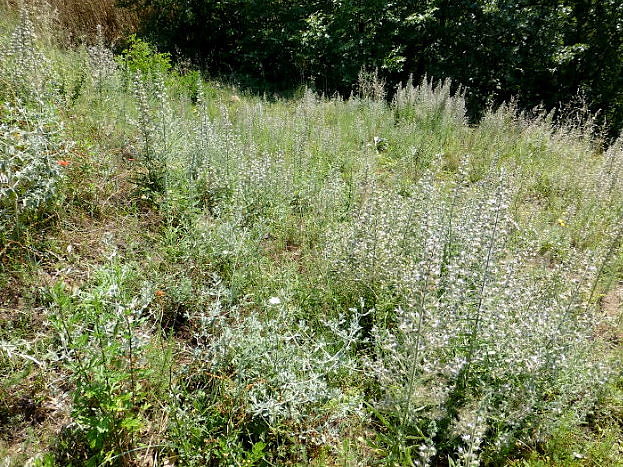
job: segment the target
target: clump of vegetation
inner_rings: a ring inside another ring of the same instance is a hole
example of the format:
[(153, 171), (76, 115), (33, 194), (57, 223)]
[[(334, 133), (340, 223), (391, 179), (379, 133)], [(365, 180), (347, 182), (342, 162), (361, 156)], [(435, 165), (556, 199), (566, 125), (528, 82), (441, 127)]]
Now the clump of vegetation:
[[(511, 105), (488, 110), (480, 125), (467, 125), (465, 97), (448, 83), (410, 81), (396, 89), (390, 103), (379, 75), (361, 73), (357, 96), (325, 98), (305, 89), (297, 99), (268, 101), (176, 69), (165, 55), (137, 39), (117, 58), (102, 36), (93, 46), (61, 49), (21, 33), (23, 47), (43, 55), (49, 79), (38, 80), (40, 69), (23, 67), (23, 74), (2, 74), (0, 95), (5, 96), (1, 118), (0, 238), (9, 246), (1, 260), (0, 341), (0, 454), (12, 464), (67, 465), (288, 465), (432, 465), (617, 463), (623, 455), (609, 448), (621, 435), (620, 321), (623, 190), (620, 184), (623, 155), (620, 141), (603, 151), (588, 117), (556, 125), (548, 115), (525, 116)], [(2, 55), (2, 70), (11, 68), (15, 55)], [(54, 215), (56, 222), (43, 225), (35, 221)], [(31, 23), (24, 13), (18, 31)]]
[(46, 82), (52, 75), (48, 60), (42, 53), (28, 12), (23, 9), (19, 23), (3, 47), (0, 75), (6, 84), (0, 93), (5, 99), (0, 110), (0, 145), (3, 157), (0, 163), (0, 246), (5, 252), (11, 242), (19, 242), (22, 236), (27, 234), (28, 225), (42, 220), (51, 215), (61, 196), (60, 187), (64, 168), (69, 165), (69, 155), (73, 144), (64, 134), (62, 122), (48, 96)]
[(6, 103), (0, 112), (0, 143), (4, 157), (0, 164), (0, 205), (2, 209), (0, 220), (0, 247), (7, 248), (10, 242), (18, 242), (27, 232), (28, 226), (42, 220), (53, 214), (61, 195), (61, 186), (63, 178), (63, 170), (71, 163), (68, 159), (71, 148), (71, 141), (64, 140), (61, 124), (49, 108), (42, 111), (31, 110), (18, 104)]

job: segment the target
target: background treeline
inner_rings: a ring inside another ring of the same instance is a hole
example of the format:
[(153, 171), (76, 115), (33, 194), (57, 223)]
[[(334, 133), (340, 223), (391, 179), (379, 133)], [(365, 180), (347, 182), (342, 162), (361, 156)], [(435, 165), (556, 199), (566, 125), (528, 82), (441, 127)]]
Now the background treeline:
[(299, 0), (122, 0), (126, 6), (137, 8), (144, 19), (144, 30), (165, 49), (193, 59), (215, 73), (233, 75), (247, 83), (284, 89), (311, 82), (319, 91), (349, 93), (361, 68), (378, 68), (390, 85), (405, 80), (412, 74), (416, 80), (425, 74), (438, 78), (452, 78), (455, 83), (466, 87), (471, 115), (477, 115), (490, 100), (499, 101), (515, 97), (524, 108), (543, 104), (548, 108), (558, 108), (580, 99), (594, 111), (601, 110), (601, 120), (614, 130), (623, 127), (623, 4), (618, 0)]

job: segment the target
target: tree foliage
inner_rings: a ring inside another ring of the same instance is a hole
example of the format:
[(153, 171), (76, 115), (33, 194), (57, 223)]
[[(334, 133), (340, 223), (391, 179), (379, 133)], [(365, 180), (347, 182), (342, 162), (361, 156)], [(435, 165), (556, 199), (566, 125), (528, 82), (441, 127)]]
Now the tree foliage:
[(427, 74), (436, 78), (449, 78), (466, 87), (472, 111), (477, 113), (492, 98), (498, 101), (515, 96), (525, 108), (543, 104), (550, 109), (571, 101), (579, 95), (615, 129), (623, 125), (623, 4), (618, 0), (395, 0), (143, 0), (138, 3), (147, 19), (146, 28), (164, 48), (195, 58), (214, 72), (231, 73), (282, 86), (313, 83), (319, 90), (349, 92), (361, 68), (378, 68), (390, 82), (405, 81), (410, 74), (417, 78)]

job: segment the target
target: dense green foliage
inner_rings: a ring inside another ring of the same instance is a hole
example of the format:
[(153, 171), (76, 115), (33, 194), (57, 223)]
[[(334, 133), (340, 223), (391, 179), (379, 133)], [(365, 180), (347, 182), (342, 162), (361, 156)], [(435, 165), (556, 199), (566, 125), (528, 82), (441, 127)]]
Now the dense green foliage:
[(301, 0), (295, 1), (273, 0), (142, 0), (143, 13), (148, 12), (147, 31), (166, 48), (195, 58), (213, 72), (231, 73), (282, 86), (314, 83), (317, 89), (330, 93), (336, 90), (348, 94), (361, 68), (378, 68), (389, 82), (405, 81), (411, 73), (417, 81), (425, 74), (439, 78), (450, 78), (467, 88), (469, 110), (475, 115), (479, 114), (491, 96), (498, 101), (516, 97), (525, 108), (543, 104), (550, 109), (573, 102), (578, 96), (590, 104), (591, 111), (604, 110), (603, 117), (612, 128), (620, 128), (623, 123), (623, 5), (617, 0), (561, 0), (546, 2), (527, 0), (398, 0), (390, 2), (375, 0)]

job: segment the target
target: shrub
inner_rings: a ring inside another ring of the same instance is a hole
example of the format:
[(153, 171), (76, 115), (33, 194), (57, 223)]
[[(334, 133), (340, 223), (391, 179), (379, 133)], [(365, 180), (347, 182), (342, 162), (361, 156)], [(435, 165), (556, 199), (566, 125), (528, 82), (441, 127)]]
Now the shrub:
[(124, 49), (119, 59), (120, 63), (124, 66), (129, 76), (134, 76), (137, 72), (145, 76), (161, 75), (167, 73), (171, 68), (171, 62), (170, 55), (166, 53), (157, 53), (149, 43), (144, 41), (133, 34), (129, 37), (127, 48)]

